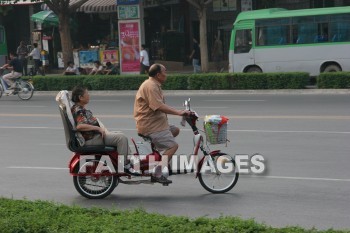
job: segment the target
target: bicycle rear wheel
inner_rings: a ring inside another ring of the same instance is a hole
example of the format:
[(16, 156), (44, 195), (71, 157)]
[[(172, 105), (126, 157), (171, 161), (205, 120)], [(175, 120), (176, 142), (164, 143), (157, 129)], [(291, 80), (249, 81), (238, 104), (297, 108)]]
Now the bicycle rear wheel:
[(24, 100), (28, 100), (32, 98), (34, 91), (34, 86), (30, 83), (27, 81), (22, 80), (19, 82), (19, 86), (20, 86), (17, 94), (20, 99)]
[(2, 84), (0, 82), (0, 98), (1, 98), (4, 91)]
[(234, 160), (230, 155), (225, 154), (221, 154), (216, 156), (212, 157), (212, 161), (213, 162), (209, 161), (210, 157), (206, 157), (203, 163), (202, 168), (198, 176), (200, 183), (204, 189), (212, 193), (224, 193), (230, 191), (236, 184), (238, 180), (239, 176), (238, 169)]
[(80, 167), (78, 174), (78, 176), (73, 176), (73, 182), (76, 189), (81, 195), (87, 198), (92, 199), (101, 199), (106, 197), (111, 194), (119, 182), (118, 177), (110, 174), (111, 170), (103, 172), (99, 174), (96, 174), (96, 168), (100, 165), (104, 165), (98, 160), (92, 160), (87, 162)]

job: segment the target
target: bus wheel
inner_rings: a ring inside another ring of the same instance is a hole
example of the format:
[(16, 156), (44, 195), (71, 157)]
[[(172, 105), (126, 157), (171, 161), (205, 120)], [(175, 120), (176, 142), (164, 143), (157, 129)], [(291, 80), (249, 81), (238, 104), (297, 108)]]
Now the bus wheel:
[(324, 72), (337, 72), (341, 71), (341, 69), (338, 65), (332, 64), (331, 65), (327, 65), (325, 69), (324, 68)]
[(246, 72), (249, 73), (262, 73), (262, 71), (259, 67), (255, 66), (251, 66), (253, 67), (249, 67)]

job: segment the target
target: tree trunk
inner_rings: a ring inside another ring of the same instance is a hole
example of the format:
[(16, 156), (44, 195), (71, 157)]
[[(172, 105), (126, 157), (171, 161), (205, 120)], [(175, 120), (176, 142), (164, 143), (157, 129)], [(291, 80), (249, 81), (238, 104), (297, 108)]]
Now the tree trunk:
[(70, 29), (70, 24), (69, 26), (70, 21), (69, 14), (67, 14), (64, 12), (60, 12), (59, 16), (58, 14), (60, 24), (59, 26), (59, 30), (61, 41), (62, 50), (64, 66), (65, 64), (65, 67), (68, 61), (73, 61), (73, 57), (72, 44)]
[(207, 32), (207, 9), (205, 5), (198, 9), (197, 10), (198, 16), (200, 23), (200, 44), (201, 62), (201, 66), (202, 72), (208, 72), (209, 69), (208, 64), (208, 59)]

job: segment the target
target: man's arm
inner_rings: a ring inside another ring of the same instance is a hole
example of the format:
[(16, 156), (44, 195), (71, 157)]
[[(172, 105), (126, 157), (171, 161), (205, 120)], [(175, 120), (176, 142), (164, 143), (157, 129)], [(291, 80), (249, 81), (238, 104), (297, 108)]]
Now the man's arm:
[(144, 55), (142, 51), (141, 50), (140, 57), (140, 63), (142, 63), (144, 59)]
[(9, 68), (10, 65), (8, 64), (4, 64), (1, 68), (1, 69), (5, 69)]
[(176, 115), (181, 116), (190, 114), (190, 111), (186, 110), (178, 110), (169, 106), (165, 104), (163, 104), (157, 109), (167, 114)]
[(102, 136), (102, 138), (105, 134), (105, 133), (104, 129), (98, 126), (91, 125), (87, 124), (78, 124), (76, 127), (77, 130), (80, 131), (98, 131)]
[(195, 52), (195, 50), (193, 49), (191, 54), (190, 55), (189, 57), (191, 60)]

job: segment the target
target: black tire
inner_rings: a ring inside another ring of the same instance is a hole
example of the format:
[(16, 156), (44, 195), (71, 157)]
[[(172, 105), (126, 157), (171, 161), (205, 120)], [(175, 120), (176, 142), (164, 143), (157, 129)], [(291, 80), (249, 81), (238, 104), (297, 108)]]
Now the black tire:
[(327, 65), (325, 69), (324, 68), (324, 72), (340, 72), (341, 70), (341, 68), (337, 65), (333, 64), (331, 65)]
[(0, 98), (1, 98), (4, 91), (2, 84), (0, 82)]
[(117, 185), (118, 185), (119, 181), (118, 177), (110, 174), (104, 175), (102, 173), (98, 175), (89, 175), (90, 171), (89, 166), (98, 167), (95, 165), (101, 162), (98, 160), (94, 160), (87, 162), (81, 166), (78, 173), (81, 176), (73, 176), (73, 182), (76, 189), (82, 196), (91, 199), (101, 199), (106, 197), (112, 193)]
[(249, 67), (246, 72), (247, 73), (262, 73), (262, 71), (259, 67), (255, 66), (251, 66), (253, 67)]
[(24, 100), (28, 100), (32, 98), (34, 91), (34, 86), (30, 83), (27, 81), (20, 80), (20, 89), (17, 94), (20, 99)]
[[(212, 193), (218, 194), (219, 193), (225, 193), (231, 190), (236, 184), (238, 180), (239, 176), (238, 169), (234, 160), (231, 156), (222, 153), (216, 156), (212, 157), (214, 162), (216, 172), (208, 171), (201, 171), (198, 176), (200, 183), (201, 184), (203, 188)], [(218, 171), (221, 169), (216, 165), (220, 164), (217, 162), (225, 162), (224, 166), (228, 163), (232, 164), (233, 168), (234, 169), (230, 169), (230, 172), (224, 172), (226, 173)], [(226, 183), (221, 187), (219, 186), (221, 177), (222, 179), (225, 176), (229, 177), (228, 178)], [(208, 163), (208, 162), (207, 158), (204, 162), (204, 163)], [(204, 165), (205, 164), (203, 164), (202, 169)]]

